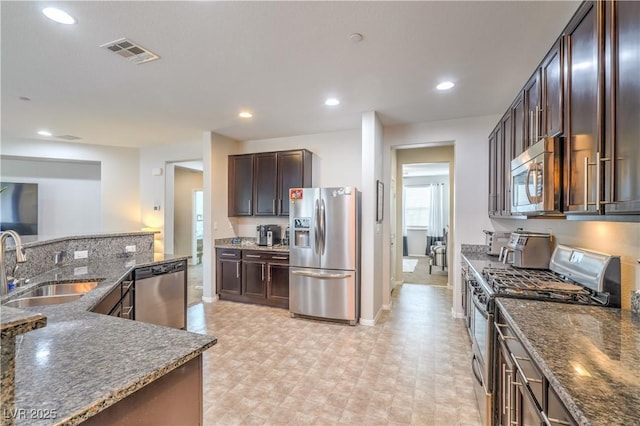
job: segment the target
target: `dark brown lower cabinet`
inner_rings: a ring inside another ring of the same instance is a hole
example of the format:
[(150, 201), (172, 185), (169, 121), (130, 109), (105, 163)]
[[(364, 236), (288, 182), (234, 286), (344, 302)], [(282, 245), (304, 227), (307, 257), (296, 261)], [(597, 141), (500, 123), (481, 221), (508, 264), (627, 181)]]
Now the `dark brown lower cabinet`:
[(203, 414), (202, 354), (195, 358), (154, 381), (92, 417), (88, 418), (83, 424), (95, 426), (100, 425), (118, 426), (133, 425), (203, 425)]
[(258, 250), (219, 249), (217, 251), (217, 269), (216, 276), (219, 299), (239, 302), (259, 304), (288, 309), (289, 303), (289, 254), (285, 252)]
[(494, 389), (493, 393), (495, 410), (493, 418), (496, 425), (510, 426), (550, 425), (555, 426), (564, 425), (571, 426), (577, 424), (561, 401), (538, 365), (529, 354), (509, 323), (498, 309), (495, 324), (495, 340)]

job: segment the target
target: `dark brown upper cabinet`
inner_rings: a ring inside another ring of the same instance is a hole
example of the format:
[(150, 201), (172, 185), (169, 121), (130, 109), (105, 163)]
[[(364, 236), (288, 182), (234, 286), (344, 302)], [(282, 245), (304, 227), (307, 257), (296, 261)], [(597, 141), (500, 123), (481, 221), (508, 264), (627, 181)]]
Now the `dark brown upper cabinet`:
[(254, 215), (259, 216), (275, 216), (277, 211), (276, 206), (276, 201), (278, 197), (277, 179), (278, 157), (277, 152), (264, 153), (254, 154), (254, 163), (255, 183), (253, 187), (254, 211)]
[(233, 155), (228, 157), (228, 216), (251, 216), (253, 212), (252, 196), (253, 192), (253, 155)]
[(504, 216), (509, 216), (511, 213), (511, 193), (510, 189), (511, 171), (511, 163), (513, 152), (513, 115), (511, 111), (508, 111), (501, 120), (502, 136), (502, 195), (501, 200), (499, 200), (501, 215)]
[(511, 107), (513, 126), (512, 144), (513, 144), (512, 159), (516, 157), (526, 149), (525, 141), (526, 125), (526, 117), (524, 102), (524, 92), (521, 91), (518, 96), (514, 101)]
[[(282, 151), (229, 156), (229, 216), (289, 216), (289, 189), (297, 187), (310, 187), (312, 183), (312, 153), (307, 150)], [(250, 163), (252, 168), (248, 169)]]
[(540, 82), (541, 106), (539, 111), (540, 137), (553, 137), (563, 134), (564, 130), (564, 95), (563, 90), (564, 86), (563, 77), (563, 37), (560, 37), (545, 57), (540, 66)]
[(604, 183), (602, 203), (607, 214), (631, 213), (640, 214), (640, 2), (634, 1), (606, 2), (606, 56), (605, 67), (606, 83), (605, 146), (603, 162), (604, 174)]
[(602, 181), (600, 162), (600, 155), (604, 133), (603, 122), (603, 28), (603, 2), (588, 1), (583, 3), (570, 22), (565, 31), (565, 144), (564, 185), (565, 193), (564, 212), (569, 213), (598, 213), (600, 188)]
[(523, 92), (525, 121), (524, 144), (525, 150), (539, 140), (540, 130), (540, 73), (538, 68), (525, 85)]
[(489, 161), (488, 165), (489, 171), (489, 176), (488, 184), (489, 188), (488, 201), (488, 213), (490, 217), (498, 216), (498, 197), (497, 192), (498, 188), (497, 184), (498, 168), (498, 161), (497, 163), (498, 156), (497, 151), (498, 139), (497, 139), (500, 134), (499, 126), (493, 130), (488, 139), (489, 151)]
[(295, 150), (293, 151), (286, 151), (278, 152), (277, 187), (278, 198), (277, 199), (277, 214), (280, 216), (289, 216), (289, 188), (312, 187), (312, 152), (305, 150)]

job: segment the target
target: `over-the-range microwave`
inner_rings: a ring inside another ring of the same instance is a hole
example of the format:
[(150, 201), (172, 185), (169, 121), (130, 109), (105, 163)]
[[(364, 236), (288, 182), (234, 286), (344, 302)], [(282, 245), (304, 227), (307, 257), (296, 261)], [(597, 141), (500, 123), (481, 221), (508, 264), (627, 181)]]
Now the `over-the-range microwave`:
[(562, 139), (558, 137), (541, 139), (517, 157), (511, 161), (511, 212), (526, 215), (560, 215), (562, 206), (562, 192), (561, 175), (562, 171), (561, 154)]

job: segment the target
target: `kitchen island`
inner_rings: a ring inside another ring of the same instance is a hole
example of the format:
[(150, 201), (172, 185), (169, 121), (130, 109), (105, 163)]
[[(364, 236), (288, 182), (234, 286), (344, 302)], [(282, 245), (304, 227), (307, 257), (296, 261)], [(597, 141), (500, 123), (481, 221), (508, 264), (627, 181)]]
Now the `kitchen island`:
[[(181, 415), (182, 410), (198, 410), (195, 414), (202, 423), (202, 397), (201, 354), (216, 343), (215, 337), (89, 312), (99, 302), (136, 267), (153, 265), (187, 258), (182, 256), (141, 253), (133, 256), (115, 255), (86, 259), (53, 269), (32, 278), (28, 284), (1, 298), (3, 303), (41, 285), (72, 280), (100, 281), (99, 285), (79, 299), (65, 304), (33, 307), (22, 311), (40, 312), (46, 319), (46, 327), (16, 337), (14, 409), (2, 413), (4, 424), (26, 425), (77, 424), (86, 421), (97, 424), (131, 422), (127, 415), (132, 414), (151, 419), (150, 414), (162, 415), (165, 422), (178, 423), (188, 418)], [(135, 401), (134, 407), (143, 407), (137, 412), (127, 407), (127, 401)], [(144, 407), (144, 403), (153, 400), (162, 404), (155, 407)], [(184, 396), (178, 399), (172, 389), (179, 391)], [(188, 383), (179, 381), (187, 376)]]

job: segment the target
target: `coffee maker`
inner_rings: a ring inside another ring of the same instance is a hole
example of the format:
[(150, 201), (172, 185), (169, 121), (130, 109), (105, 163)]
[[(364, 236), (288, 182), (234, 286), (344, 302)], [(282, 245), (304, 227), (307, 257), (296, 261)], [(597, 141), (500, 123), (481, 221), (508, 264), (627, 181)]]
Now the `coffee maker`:
[(279, 225), (270, 224), (272, 225), (257, 225), (256, 230), (256, 244), (260, 246), (269, 246), (276, 245), (281, 243), (281, 229)]

